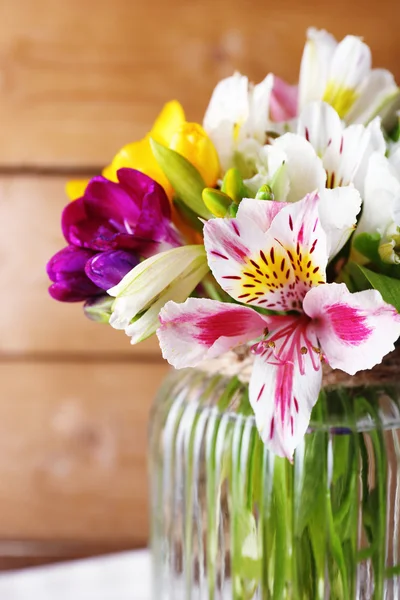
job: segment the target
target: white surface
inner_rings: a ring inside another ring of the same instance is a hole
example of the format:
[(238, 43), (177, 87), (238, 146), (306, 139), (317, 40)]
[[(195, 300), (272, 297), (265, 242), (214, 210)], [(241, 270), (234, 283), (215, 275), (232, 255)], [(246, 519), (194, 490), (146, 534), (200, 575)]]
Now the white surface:
[(0, 600), (150, 600), (150, 557), (148, 551), (138, 551), (62, 564), (8, 573), (0, 575)]

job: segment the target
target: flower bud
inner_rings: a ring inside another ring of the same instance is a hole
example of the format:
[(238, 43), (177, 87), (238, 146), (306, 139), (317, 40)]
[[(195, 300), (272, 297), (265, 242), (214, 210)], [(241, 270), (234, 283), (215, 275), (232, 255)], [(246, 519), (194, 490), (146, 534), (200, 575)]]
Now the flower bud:
[(109, 322), (112, 311), (112, 306), (115, 299), (106, 295), (95, 298), (93, 298), (87, 301), (84, 306), (84, 312), (86, 317), (93, 321), (107, 324)]
[(178, 128), (172, 137), (169, 146), (170, 148), (186, 158), (200, 173), (207, 187), (215, 187), (220, 173), (220, 166), (217, 152), (211, 140), (203, 129), (200, 124), (184, 122)]
[(394, 223), (389, 226), (384, 237), (381, 241), (378, 249), (381, 260), (385, 263), (392, 264), (400, 264), (400, 228)]
[(230, 168), (226, 173), (224, 177), (221, 189), (229, 196), (235, 204), (239, 204), (244, 197), (248, 197), (249, 193), (246, 189), (239, 171), (237, 168)]
[(257, 193), (255, 198), (259, 200), (274, 200), (274, 195), (271, 188), (268, 184), (264, 184), (264, 185), (260, 187)]
[(214, 216), (222, 218), (226, 216), (232, 203), (232, 198), (225, 193), (219, 190), (212, 188), (205, 188), (202, 193), (202, 196), (204, 203), (208, 209)]

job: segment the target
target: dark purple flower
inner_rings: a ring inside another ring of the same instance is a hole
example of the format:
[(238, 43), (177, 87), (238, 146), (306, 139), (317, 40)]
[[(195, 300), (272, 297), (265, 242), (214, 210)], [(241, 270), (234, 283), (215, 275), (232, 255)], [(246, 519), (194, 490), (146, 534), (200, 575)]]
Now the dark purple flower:
[(62, 229), (68, 243), (98, 251), (106, 251), (119, 249), (134, 250), (138, 255), (146, 257), (160, 250), (160, 245), (171, 247), (181, 245), (179, 234), (171, 222), (171, 211), (169, 201), (163, 188), (156, 182), (142, 173), (132, 169), (124, 168), (117, 171), (118, 183), (112, 182), (102, 177), (94, 177), (87, 187), (83, 196), (67, 205), (62, 216)]
[(51, 296), (59, 301), (72, 302), (82, 301), (104, 293), (104, 291), (114, 286), (134, 267), (138, 264), (139, 260), (134, 254), (123, 250), (119, 250), (97, 253), (91, 250), (70, 245), (60, 251), (51, 258), (47, 266), (47, 272), (50, 279), (54, 282), (49, 289)]
[(139, 260), (134, 254), (123, 250), (113, 250), (97, 254), (86, 262), (85, 270), (86, 274), (93, 283), (105, 291), (118, 284), (127, 273), (138, 264)]
[(47, 265), (47, 273), (50, 279), (53, 283), (49, 288), (50, 295), (57, 300), (67, 302), (76, 302), (81, 301), (105, 292), (88, 278), (85, 272), (85, 268), (87, 261), (93, 257), (95, 253), (90, 250), (76, 247), (71, 245), (61, 250), (52, 257)]

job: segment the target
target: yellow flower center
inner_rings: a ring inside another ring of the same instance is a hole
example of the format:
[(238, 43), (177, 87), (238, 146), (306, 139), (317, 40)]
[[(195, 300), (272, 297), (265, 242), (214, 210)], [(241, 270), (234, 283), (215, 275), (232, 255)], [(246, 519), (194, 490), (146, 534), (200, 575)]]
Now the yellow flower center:
[(254, 302), (265, 308), (274, 308), (272, 298), (269, 306), (269, 293), (278, 292), (279, 305), (284, 305), (284, 310), (301, 309), (303, 297), (311, 287), (325, 283), (325, 273), (321, 272), (320, 267), (315, 264), (312, 256), (313, 246), (305, 252), (299, 243), (297, 247), (287, 248), (276, 246), (265, 251), (260, 251), (259, 255), (248, 259), (241, 276), (239, 299), (245, 303)]
[(329, 81), (327, 85), (322, 99), (333, 107), (341, 118), (345, 117), (359, 96), (353, 88), (346, 88), (337, 84), (335, 81)]

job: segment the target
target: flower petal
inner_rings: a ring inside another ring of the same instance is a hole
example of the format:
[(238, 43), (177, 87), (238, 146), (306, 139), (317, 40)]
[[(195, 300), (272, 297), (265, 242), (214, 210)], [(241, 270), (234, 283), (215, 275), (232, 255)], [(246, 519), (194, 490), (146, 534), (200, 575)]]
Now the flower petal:
[(337, 46), (333, 55), (329, 71), (329, 77), (324, 93), (323, 100), (332, 105), (341, 118), (345, 117), (352, 107), (359, 96), (358, 88), (363, 81), (369, 74), (371, 67), (371, 52), (369, 48), (360, 38), (348, 35)]
[(310, 142), (318, 156), (322, 159), (325, 170), (329, 173), (335, 170), (337, 157), (340, 153), (343, 126), (337, 113), (331, 106), (324, 102), (320, 101), (308, 104), (302, 111), (299, 118), (297, 131), (299, 135), (303, 136)]
[(310, 28), (307, 32), (307, 38), (301, 62), (299, 88), (299, 106), (300, 110), (310, 102), (321, 99), (328, 79), (329, 71), (332, 57), (337, 46), (335, 38), (324, 30), (318, 30), (314, 28)]
[(266, 235), (258, 225), (243, 215), (240, 219), (212, 219), (205, 223), (204, 230), (204, 243), (206, 250), (208, 263), (214, 275), (221, 287), (235, 298), (240, 300), (241, 289), (240, 282), (243, 272), (250, 261), (252, 256), (259, 255), (259, 249), (265, 247), (267, 243)]
[(346, 116), (346, 122), (366, 124), (384, 108), (387, 102), (397, 94), (398, 89), (393, 76), (389, 71), (382, 69), (374, 69), (367, 76), (359, 88), (359, 96)]
[(85, 268), (85, 272), (91, 281), (104, 290), (106, 290), (118, 284), (126, 274), (130, 271), (138, 264), (139, 260), (134, 254), (123, 250), (112, 250), (107, 252), (97, 254), (86, 262)]
[(244, 218), (245, 219), (252, 220), (255, 226), (265, 232), (269, 229), (274, 218), (288, 203), (284, 202), (255, 200), (251, 198), (243, 198), (239, 206), (237, 214), (237, 220), (240, 221)]
[(383, 236), (387, 228), (392, 224), (395, 217), (394, 212), (396, 203), (400, 200), (400, 178), (396, 177), (395, 172), (387, 158), (377, 153), (373, 153), (370, 158), (364, 186), (364, 198), (363, 209), (360, 220), (358, 224), (356, 234), (365, 232), (373, 234), (378, 233)]
[(286, 156), (285, 164), (286, 174), (290, 182), (290, 190), (285, 200), (289, 202), (295, 202), (302, 199), (306, 194), (318, 189), (325, 187), (326, 175), (322, 162), (309, 142), (301, 136), (293, 133), (287, 133), (277, 139), (274, 143), (272, 147), (284, 152)]
[(275, 317), (274, 324), (279, 324), (272, 333), (273, 346), (258, 354), (255, 360), (249, 388), (249, 398), (255, 414), (256, 423), (261, 436), (268, 449), (280, 456), (284, 456), (291, 460), (295, 449), (305, 434), (309, 423), (312, 408), (317, 400), (321, 385), (322, 373), (319, 356), (312, 349), (316, 342), (315, 336), (307, 332), (307, 323), (300, 318), (286, 317)]
[(334, 257), (341, 249), (345, 244), (354, 230), (357, 222), (357, 216), (360, 211), (362, 201), (359, 192), (352, 186), (340, 187), (333, 189), (324, 189), (319, 192), (320, 199), (319, 206), (319, 215), (321, 220), (321, 224), (327, 238), (329, 259)]
[(301, 310), (301, 302), (307, 290), (325, 280), (325, 269), (327, 260), (326, 237), (319, 222), (318, 211), (318, 195), (310, 194), (303, 200), (283, 207), (273, 220), (270, 228), (265, 234), (253, 220), (243, 216), (239, 219), (214, 219), (207, 222), (204, 228), (204, 240), (209, 265), (216, 279), (223, 289), (238, 301), (276, 310)]
[(188, 298), (183, 304), (168, 302), (160, 312), (160, 319), (161, 325), (157, 332), (163, 356), (172, 365), (176, 368), (193, 367), (205, 359), (214, 358), (229, 350), (261, 336), (266, 326), (266, 319), (255, 310), (242, 306), (205, 299)]
[(247, 120), (239, 130), (239, 139), (249, 137), (256, 139), (261, 143), (265, 143), (265, 135), (269, 125), (269, 113), (270, 99), (274, 82), (273, 75), (270, 74), (265, 77), (263, 81), (251, 88), (249, 92), (249, 112)]
[(275, 122), (287, 121), (296, 117), (297, 116), (298, 96), (298, 85), (290, 85), (279, 77), (275, 76), (274, 75), (272, 93), (269, 101), (270, 103), (270, 111), (271, 119)]
[(192, 285), (191, 275), (195, 275), (197, 279), (188, 291), (185, 286), (186, 298), (208, 271), (205, 253), (203, 246), (192, 245), (194, 246), (184, 246), (160, 253), (140, 263), (135, 267), (123, 278), (119, 284), (108, 290), (109, 294), (117, 298), (114, 304), (110, 324), (117, 329), (124, 329), (130, 325), (131, 321), (139, 315), (158, 299), (169, 286), (184, 284), (186, 277)]
[(226, 121), (230, 123), (232, 127), (236, 124), (242, 124), (248, 117), (249, 111), (248, 88), (249, 85), (248, 78), (237, 72), (232, 76), (224, 79), (219, 82), (213, 92), (204, 117), (204, 129), (212, 136), (213, 130), (217, 128), (221, 122)]
[(168, 146), (172, 137), (177, 129), (185, 122), (185, 114), (183, 108), (179, 102), (173, 99), (165, 104), (153, 125), (150, 136), (160, 143)]
[(320, 343), (323, 353), (332, 368), (338, 368), (352, 375), (361, 370), (370, 369), (382, 361), (383, 357), (394, 349), (394, 342), (400, 337), (400, 316), (394, 307), (384, 302), (380, 293), (374, 289), (351, 294), (345, 284), (339, 284), (331, 283), (310, 290), (304, 299), (303, 307), (305, 312), (312, 320), (312, 328)]
[(85, 266), (89, 260), (93, 257), (94, 253), (90, 250), (73, 246), (68, 246), (55, 254), (50, 260), (47, 265), (47, 273), (50, 279), (53, 283), (49, 289), (49, 293), (54, 299), (65, 302), (78, 302), (102, 293), (101, 289), (86, 276), (85, 271)]

